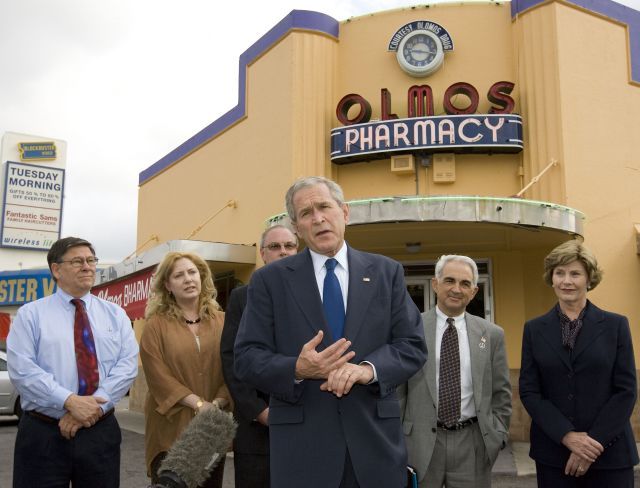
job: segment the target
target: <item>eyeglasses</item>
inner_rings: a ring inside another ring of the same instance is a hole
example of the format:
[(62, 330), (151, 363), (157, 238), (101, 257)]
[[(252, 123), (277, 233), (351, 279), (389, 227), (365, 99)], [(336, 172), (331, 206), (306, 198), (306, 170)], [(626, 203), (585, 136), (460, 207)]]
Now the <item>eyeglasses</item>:
[(60, 264), (65, 263), (69, 263), (74, 268), (81, 268), (85, 263), (90, 266), (96, 266), (99, 261), (99, 259), (95, 257), (89, 257), (85, 259), (78, 257), (70, 260), (64, 261), (66, 260), (61, 260), (56, 263)]
[(283, 246), (285, 250), (290, 251), (297, 249), (297, 244), (292, 242), (282, 243), (272, 242), (262, 247), (268, 249), (271, 251), (279, 251)]

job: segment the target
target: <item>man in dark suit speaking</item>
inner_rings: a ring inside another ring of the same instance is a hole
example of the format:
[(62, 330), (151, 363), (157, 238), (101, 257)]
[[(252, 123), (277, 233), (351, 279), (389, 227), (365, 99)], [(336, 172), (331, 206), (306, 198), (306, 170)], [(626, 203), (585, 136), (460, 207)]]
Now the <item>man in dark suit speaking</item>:
[(287, 211), (298, 236), (304, 239), (307, 248), (304, 252), (273, 263), (255, 272), (249, 286), (247, 304), (235, 345), (235, 369), (239, 378), (270, 394), (269, 417), (271, 456), (271, 485), (280, 488), (372, 488), (405, 486), (407, 457), (400, 421), (400, 411), (395, 389), (421, 368), (427, 357), (420, 314), (407, 294), (401, 265), (391, 259), (354, 250), (344, 243), (344, 235), (349, 213), (341, 188), (333, 181), (320, 177), (310, 177), (296, 181), (288, 191), (286, 198)]

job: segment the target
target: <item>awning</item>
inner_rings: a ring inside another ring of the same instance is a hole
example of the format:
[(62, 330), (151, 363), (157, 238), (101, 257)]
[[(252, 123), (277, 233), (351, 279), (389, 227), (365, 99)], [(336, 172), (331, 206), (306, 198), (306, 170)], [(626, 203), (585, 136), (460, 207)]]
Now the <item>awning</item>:
[[(357, 200), (348, 202), (350, 209), (349, 223), (346, 232), (346, 240), (354, 247), (366, 251), (396, 256), (404, 255), (408, 245), (420, 243), (419, 251), (429, 253), (510, 250), (538, 247), (551, 249), (562, 242), (583, 234), (584, 215), (575, 209), (547, 202), (510, 198), (467, 196), (439, 196), (435, 197), (389, 197)], [(288, 223), (288, 217), (283, 213), (269, 219), (269, 224)]]

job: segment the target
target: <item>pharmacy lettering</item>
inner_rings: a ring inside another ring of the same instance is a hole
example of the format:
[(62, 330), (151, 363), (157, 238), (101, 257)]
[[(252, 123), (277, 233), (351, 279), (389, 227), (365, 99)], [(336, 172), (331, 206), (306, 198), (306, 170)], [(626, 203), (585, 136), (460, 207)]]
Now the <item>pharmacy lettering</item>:
[(336, 128), (331, 131), (332, 148), (331, 153), (332, 162), (339, 164), (360, 161), (364, 159), (382, 159), (394, 154), (420, 151), (437, 152), (516, 153), (522, 151), (522, 124), (520, 115), (492, 114), (481, 115), (458, 115), (423, 117), (382, 121)]

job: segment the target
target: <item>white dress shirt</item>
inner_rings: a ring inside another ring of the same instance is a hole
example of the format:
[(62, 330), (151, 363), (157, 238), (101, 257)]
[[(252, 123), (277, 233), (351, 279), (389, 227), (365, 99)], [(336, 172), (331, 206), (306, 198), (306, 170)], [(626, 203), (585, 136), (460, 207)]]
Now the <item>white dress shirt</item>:
[[(347, 245), (344, 242), (342, 246), (333, 258), (339, 263), (335, 267), (334, 272), (339, 282), (343, 298), (343, 304), (346, 312), (348, 293), (349, 274), (348, 267)], [(317, 284), (320, 294), (321, 300), (323, 300), (323, 295), (324, 281), (326, 274), (326, 270), (325, 263), (330, 257), (318, 253), (309, 249), (311, 256)]]
[[(458, 337), (460, 364), (461, 396), (461, 417), (458, 421), (463, 421), (476, 416), (476, 412), (473, 394), (473, 388), (471, 370), (470, 350), (465, 317), (464, 313), (454, 318)], [(435, 349), (436, 359), (436, 391), (439, 392), (440, 350), (444, 332), (448, 326), (446, 322), (448, 317), (436, 305), (436, 345)], [(436, 405), (438, 405), (438, 400), (436, 397)]]

